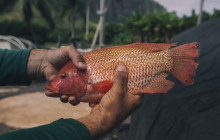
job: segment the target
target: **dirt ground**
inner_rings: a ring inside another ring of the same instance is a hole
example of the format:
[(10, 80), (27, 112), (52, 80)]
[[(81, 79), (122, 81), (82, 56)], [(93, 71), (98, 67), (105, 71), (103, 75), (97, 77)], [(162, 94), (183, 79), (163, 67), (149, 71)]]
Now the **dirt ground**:
[(63, 103), (57, 98), (51, 98), (44, 95), (44, 87), (47, 83), (43, 81), (37, 81), (39, 82), (34, 82), (29, 86), (11, 86), (3, 87), (5, 86), (0, 87), (0, 134), (1, 134), (19, 129), (32, 127), (50, 123), (60, 118), (72, 118), (76, 119), (85, 115), (89, 114), (91, 108), (85, 103), (81, 103), (77, 106), (73, 106), (67, 103)]
[[(47, 97), (44, 93), (45, 91), (44, 86), (48, 83), (45, 81), (35, 81), (29, 86), (0, 86), (0, 134), (2, 134), (13, 131), (37, 126), (50, 123), (58, 119), (63, 118), (72, 118), (76, 119), (85, 116), (90, 113), (91, 109), (87, 103), (81, 103), (77, 106), (73, 106), (68, 103), (62, 103), (59, 98), (55, 98)], [(119, 126), (99, 140), (118, 140), (118, 132), (129, 127), (130, 117), (129, 117), (119, 125)]]

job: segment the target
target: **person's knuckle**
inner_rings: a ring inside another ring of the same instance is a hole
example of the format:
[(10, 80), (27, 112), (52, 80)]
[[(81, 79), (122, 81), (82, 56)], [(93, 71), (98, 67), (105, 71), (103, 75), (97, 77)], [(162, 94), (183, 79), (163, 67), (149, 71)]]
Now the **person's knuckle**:
[(76, 57), (78, 60), (78, 61), (83, 62), (84, 62), (84, 60), (83, 56), (79, 53), (78, 54), (77, 52)]
[(67, 46), (65, 46), (60, 49), (63, 49), (67, 52), (73, 51), (74, 49), (75, 48), (69, 45)]

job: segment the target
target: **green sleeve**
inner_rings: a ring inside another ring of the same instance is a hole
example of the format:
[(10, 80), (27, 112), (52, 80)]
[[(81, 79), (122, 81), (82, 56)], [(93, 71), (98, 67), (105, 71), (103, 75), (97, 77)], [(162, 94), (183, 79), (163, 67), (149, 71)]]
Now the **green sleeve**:
[(32, 82), (26, 79), (26, 74), (28, 58), (30, 53), (30, 50), (14, 50), (0, 49), (0, 75), (1, 73), (0, 80), (0, 85), (28, 85)]
[(81, 122), (71, 119), (60, 119), (50, 124), (37, 127), (28, 129), (22, 130), (17, 131), (0, 135), (0, 140), (15, 140), (19, 139), (24, 140), (90, 140), (92, 139), (89, 131)]

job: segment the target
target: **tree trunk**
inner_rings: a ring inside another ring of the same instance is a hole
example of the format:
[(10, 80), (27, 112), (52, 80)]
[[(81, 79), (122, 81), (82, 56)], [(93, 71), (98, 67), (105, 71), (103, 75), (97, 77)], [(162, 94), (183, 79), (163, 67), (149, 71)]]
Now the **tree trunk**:
[(200, 7), (200, 12), (198, 16), (197, 23), (197, 25), (200, 25), (202, 20), (203, 7), (204, 1), (205, 0), (201, 0)]
[(86, 15), (86, 34), (85, 32), (86, 36), (86, 38), (88, 41), (89, 29), (90, 15), (90, 0), (87, 0), (87, 4)]
[(72, 22), (71, 26), (72, 34), (71, 41), (73, 46), (76, 48), (77, 48), (76, 43), (76, 39), (75, 26), (75, 17), (74, 8), (72, 11), (72, 20), (71, 18)]
[(37, 46), (38, 44), (38, 42), (37, 42), (35, 33), (33, 29), (33, 27), (30, 21), (28, 22), (27, 23), (30, 30), (31, 35), (33, 39), (33, 41)]
[(99, 22), (97, 26), (96, 31), (94, 35), (93, 40), (91, 45), (91, 49), (94, 50), (94, 49), (96, 42), (100, 29), (100, 19)]
[[(94, 50), (95, 42), (96, 44), (97, 37), (100, 32), (100, 30), (101, 18), (100, 18), (97, 26), (95, 34), (93, 38), (92, 44), (91, 45), (91, 49)], [(107, 6), (104, 8), (104, 13), (108, 13), (107, 12), (112, 1), (113, 0), (108, 0)]]
[(105, 14), (104, 10), (105, 4), (105, 0), (100, 0), (100, 29), (99, 40), (99, 44), (100, 48), (103, 48), (104, 46), (104, 22)]

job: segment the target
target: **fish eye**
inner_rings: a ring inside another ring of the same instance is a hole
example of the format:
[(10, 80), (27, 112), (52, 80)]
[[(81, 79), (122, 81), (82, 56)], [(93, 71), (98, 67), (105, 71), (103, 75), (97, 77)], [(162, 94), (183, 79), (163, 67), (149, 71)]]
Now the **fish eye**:
[(66, 73), (61, 73), (60, 76), (61, 79), (65, 79), (66, 77)]

